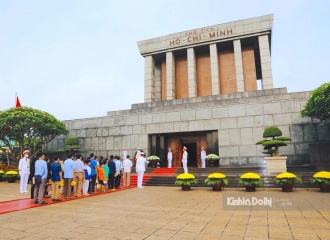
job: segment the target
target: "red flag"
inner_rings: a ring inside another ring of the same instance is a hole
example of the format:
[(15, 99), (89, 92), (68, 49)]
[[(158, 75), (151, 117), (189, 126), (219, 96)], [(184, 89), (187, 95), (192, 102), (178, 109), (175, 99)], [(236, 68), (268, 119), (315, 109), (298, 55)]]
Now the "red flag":
[(16, 108), (22, 107), (21, 106), (18, 96), (16, 96)]

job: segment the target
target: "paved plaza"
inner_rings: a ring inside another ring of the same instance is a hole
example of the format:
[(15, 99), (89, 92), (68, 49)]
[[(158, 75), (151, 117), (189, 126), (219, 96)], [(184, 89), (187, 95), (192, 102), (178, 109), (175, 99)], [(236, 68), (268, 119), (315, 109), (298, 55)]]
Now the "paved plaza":
[[(209, 188), (194, 188), (190, 191), (181, 191), (180, 187), (144, 187), (143, 189), (133, 188), (128, 190), (116, 192), (23, 210), (0, 215), (1, 239), (80, 239), (172, 239), (309, 239), (330, 239), (330, 193), (321, 193), (316, 189), (296, 189), (291, 193), (284, 193), (277, 189), (258, 189), (256, 193), (247, 193), (242, 189), (226, 189), (221, 192), (214, 192)], [(227, 207), (223, 197), (239, 195), (245, 197), (274, 195), (279, 199), (285, 199), (294, 205), (289, 209), (259, 209), (255, 207)], [(0, 209), (3, 201), (29, 197), (29, 195), (20, 194), (18, 183), (9, 184), (5, 182), (0, 182)]]

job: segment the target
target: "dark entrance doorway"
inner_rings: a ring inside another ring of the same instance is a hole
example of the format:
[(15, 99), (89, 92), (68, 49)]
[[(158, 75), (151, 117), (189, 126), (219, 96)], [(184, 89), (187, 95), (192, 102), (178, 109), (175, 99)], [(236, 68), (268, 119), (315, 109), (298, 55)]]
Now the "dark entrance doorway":
[(183, 147), (186, 146), (188, 150), (188, 166), (193, 167), (201, 167), (201, 162), (200, 155), (201, 147), (205, 147), (207, 154), (213, 153), (219, 155), (218, 136), (218, 131), (214, 130), (215, 131), (207, 131), (185, 132), (165, 133), (153, 134), (149, 134), (149, 155), (155, 155), (161, 158), (160, 165), (162, 167), (167, 167), (167, 158), (168, 148), (170, 148), (173, 154), (172, 167), (182, 167), (182, 163)]
[(197, 167), (197, 144), (195, 143), (184, 143), (184, 146), (186, 146), (188, 154), (188, 161), (187, 166), (193, 167)]

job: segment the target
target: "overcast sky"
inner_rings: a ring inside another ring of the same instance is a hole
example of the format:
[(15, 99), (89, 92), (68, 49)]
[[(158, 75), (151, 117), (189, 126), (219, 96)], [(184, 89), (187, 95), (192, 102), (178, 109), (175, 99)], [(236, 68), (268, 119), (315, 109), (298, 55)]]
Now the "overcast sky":
[(274, 14), (272, 42), (272, 57), (273, 79), (274, 87), (287, 87), (289, 92), (311, 91), (330, 79), (330, 1), (278, 0), (274, 1), (240, 0), (223, 1), (217, 0), (160, 0), (91, 0), (87, 1), (49, 0), (0, 0), (0, 111), (14, 106), (16, 91), (22, 105), (42, 110), (50, 113), (60, 120), (65, 120), (105, 116), (110, 111), (130, 109), (132, 104), (144, 102), (144, 59), (138, 52), (137, 41), (202, 27), (270, 14)]

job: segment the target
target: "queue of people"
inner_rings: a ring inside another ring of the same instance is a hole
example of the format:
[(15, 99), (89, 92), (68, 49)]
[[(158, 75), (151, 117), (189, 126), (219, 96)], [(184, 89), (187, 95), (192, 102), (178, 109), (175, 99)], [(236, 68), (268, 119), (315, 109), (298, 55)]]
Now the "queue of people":
[[(31, 162), (28, 156), (29, 152), (24, 150), (24, 156), (20, 162), (20, 174), (22, 178), (20, 189), (21, 193), (26, 193), (27, 182), (24, 173), (27, 171), (26, 178), (31, 177), (31, 196), (35, 204), (48, 204), (43, 198), (51, 197), (53, 201), (61, 201), (61, 193), (65, 199), (69, 199), (73, 197), (77, 197), (88, 196), (100, 192), (114, 191), (119, 188), (122, 181), (123, 188), (130, 187), (130, 181), (133, 164), (125, 149), (122, 154), (126, 158), (122, 160), (120, 156), (110, 155), (109, 159), (101, 157), (99, 159), (92, 153), (85, 160), (80, 153), (75, 155), (69, 153), (66, 160), (62, 161), (56, 155), (52, 160), (46, 159), (44, 153), (38, 153), (35, 161)], [(138, 155), (136, 164), (138, 176), (138, 187), (142, 189), (142, 180), (145, 169), (145, 164), (149, 162), (144, 158), (144, 152), (138, 149)], [(51, 194), (48, 194), (51, 185)]]

